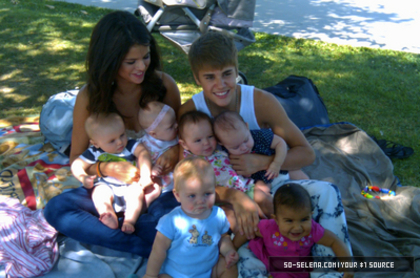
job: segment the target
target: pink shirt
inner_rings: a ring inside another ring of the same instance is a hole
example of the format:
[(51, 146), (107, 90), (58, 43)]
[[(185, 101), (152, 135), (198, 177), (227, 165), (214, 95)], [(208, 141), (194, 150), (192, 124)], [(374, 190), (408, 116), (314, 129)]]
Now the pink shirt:
[[(269, 270), (269, 256), (298, 256), (302, 257), (311, 255), (311, 247), (324, 236), (324, 228), (312, 219), (312, 228), (309, 235), (301, 238), (299, 241), (292, 241), (280, 234), (278, 226), (274, 219), (270, 219), (268, 220), (261, 220), (258, 225), (259, 231), (263, 237), (254, 239), (249, 242), (249, 248), (265, 265)], [(309, 273), (272, 273), (273, 277), (309, 277)]]

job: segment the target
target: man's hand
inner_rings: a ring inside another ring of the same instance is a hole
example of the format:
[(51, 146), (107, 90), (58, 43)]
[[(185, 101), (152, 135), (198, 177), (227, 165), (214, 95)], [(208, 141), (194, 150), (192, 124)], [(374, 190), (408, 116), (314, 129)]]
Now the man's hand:
[(268, 156), (256, 154), (244, 154), (240, 155), (229, 155), (230, 161), (234, 170), (240, 175), (247, 177), (259, 171), (267, 169), (269, 164), (271, 163), (273, 158), (272, 156)]
[(241, 235), (245, 234), (248, 240), (255, 238), (255, 233), (258, 229), (259, 217), (266, 219), (267, 218), (256, 203), (248, 197), (244, 197), (246, 198), (241, 198), (238, 202), (232, 203), (233, 208), (236, 216), (237, 226)]

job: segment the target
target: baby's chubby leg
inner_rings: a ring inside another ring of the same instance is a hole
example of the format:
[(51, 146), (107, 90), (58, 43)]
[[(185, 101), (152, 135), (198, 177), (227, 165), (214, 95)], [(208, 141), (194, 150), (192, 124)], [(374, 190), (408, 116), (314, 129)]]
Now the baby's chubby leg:
[(237, 265), (236, 263), (228, 268), (227, 267), (226, 260), (224, 256), (220, 254), (219, 257), (218, 261), (214, 267), (213, 266), (212, 271), (211, 278), (225, 278), (238, 277), (238, 270)]
[(137, 183), (133, 183), (127, 187), (124, 197), (126, 204), (125, 216), (121, 230), (129, 235), (135, 231), (134, 225), (138, 218), (141, 213), (145, 208), (143, 205), (144, 201), (144, 192), (142, 187)]
[(255, 183), (254, 192), (254, 201), (258, 204), (265, 216), (269, 218), (274, 212), (273, 201), (273, 199), (270, 192), (271, 188), (270, 184), (266, 184), (262, 181), (258, 181)]
[(118, 229), (118, 219), (115, 213), (112, 205), (113, 201), (113, 191), (105, 184), (98, 184), (94, 189), (92, 195), (92, 200), (98, 213), (100, 216), (99, 220), (106, 226), (112, 229)]

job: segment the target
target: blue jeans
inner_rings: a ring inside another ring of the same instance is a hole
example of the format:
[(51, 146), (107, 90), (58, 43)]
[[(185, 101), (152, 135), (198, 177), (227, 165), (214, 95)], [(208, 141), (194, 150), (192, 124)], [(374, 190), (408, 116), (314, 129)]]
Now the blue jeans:
[(136, 254), (147, 258), (150, 254), (155, 236), (157, 231), (155, 228), (161, 216), (167, 214), (175, 207), (180, 205), (176, 200), (172, 192), (168, 192), (164, 193), (152, 203), (145, 214), (141, 214), (135, 225), (135, 232), (132, 234), (123, 233), (120, 229), (110, 229), (99, 221), (99, 215), (91, 199), (92, 189), (89, 190), (83, 187), (81, 187), (61, 194), (51, 199), (47, 204), (44, 210), (44, 215), (49, 224), (53, 226), (56, 230), (69, 237), (84, 243), (103, 246), (109, 248)]

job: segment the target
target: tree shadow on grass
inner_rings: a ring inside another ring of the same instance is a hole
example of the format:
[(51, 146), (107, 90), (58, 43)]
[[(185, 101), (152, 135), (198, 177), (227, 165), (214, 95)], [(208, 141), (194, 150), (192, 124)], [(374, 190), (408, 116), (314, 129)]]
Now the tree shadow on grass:
[[(62, 5), (48, 1), (19, 3), (15, 5), (3, 2), (0, 14), (0, 22), (2, 29), (0, 34), (2, 43), (0, 55), (1, 59), (0, 73), (1, 79), (0, 92), (1, 96), (0, 103), (1, 110), (17, 110), (21, 107), (40, 107), (47, 100), (49, 96), (63, 90), (72, 89), (76, 86), (80, 86), (85, 79), (84, 63), (89, 39), (93, 24), (97, 22), (102, 14), (98, 9), (92, 10), (90, 14), (85, 15), (67, 4)], [(54, 9), (48, 8), (47, 5), (55, 4)]]
[[(419, 52), (418, 41), (410, 37), (403, 40), (407, 45), (399, 44), (397, 40), (404, 34), (408, 35), (407, 30), (412, 30), (416, 20), (416, 16), (410, 12), (410, 6), (407, 1), (398, 5), (393, 3), (381, 4), (370, 3), (365, 5), (348, 1), (325, 1), (303, 0), (288, 0), (282, 1), (272, 0), (257, 1), (256, 14), (253, 31), (266, 31), (272, 34), (278, 34), (291, 37), (300, 38), (314, 39), (345, 44), (350, 41), (356, 42), (356, 44), (371, 47), (382, 47), (387, 45), (388, 49), (398, 49)], [(394, 48), (401, 45), (401, 48)]]

